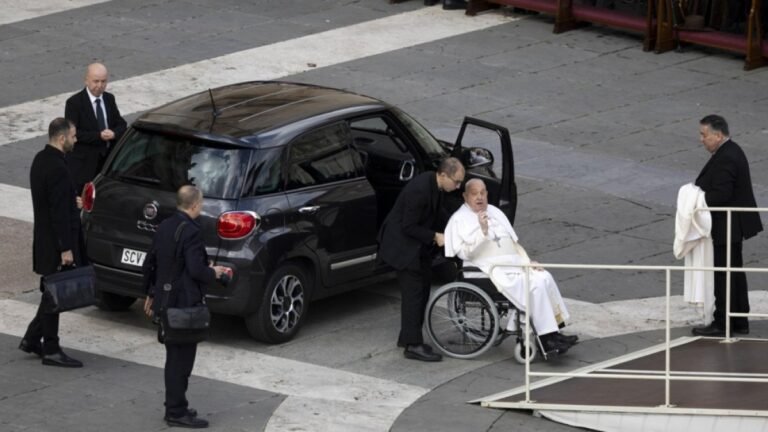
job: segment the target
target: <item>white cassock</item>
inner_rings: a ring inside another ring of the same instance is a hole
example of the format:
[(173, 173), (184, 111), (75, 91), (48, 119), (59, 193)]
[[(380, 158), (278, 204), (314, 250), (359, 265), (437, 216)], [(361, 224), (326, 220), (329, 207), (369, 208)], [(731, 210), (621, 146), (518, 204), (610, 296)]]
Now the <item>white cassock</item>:
[[(487, 211), (489, 218), (488, 234), (484, 235), (480, 227), (477, 214), (465, 204), (451, 216), (445, 231), (445, 254), (449, 257), (457, 256), (464, 261), (465, 265), (478, 267), (482, 271), (487, 274), (499, 291), (519, 308), (525, 311), (525, 268), (518, 267), (531, 261), (522, 247), (517, 243), (518, 238), (504, 212), (489, 204)], [(531, 320), (539, 335), (558, 331), (559, 325), (570, 318), (555, 281), (547, 270), (532, 270), (530, 276)], [(509, 320), (508, 329), (514, 330), (514, 320)]]
[[(713, 243), (711, 236), (711, 229), (712, 223), (710, 211), (694, 211), (698, 209), (707, 207), (704, 191), (690, 182), (680, 188), (678, 194), (673, 252), (677, 259), (684, 259), (685, 267), (714, 267)], [(695, 305), (703, 319), (704, 325), (708, 325), (713, 321), (714, 305), (714, 273), (710, 271), (686, 270), (684, 274), (684, 300)]]

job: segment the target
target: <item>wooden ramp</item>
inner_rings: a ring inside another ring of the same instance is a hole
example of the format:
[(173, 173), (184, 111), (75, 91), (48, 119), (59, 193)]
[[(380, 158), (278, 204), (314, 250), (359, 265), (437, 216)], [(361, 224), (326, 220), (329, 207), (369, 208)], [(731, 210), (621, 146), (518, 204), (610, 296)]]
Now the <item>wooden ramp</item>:
[[(768, 431), (768, 341), (755, 339), (735, 339), (686, 337), (674, 340), (670, 343), (669, 405), (666, 401), (666, 346), (663, 344), (571, 372), (578, 377), (551, 377), (531, 384), (530, 397), (526, 401), (526, 388), (522, 387), (474, 401), (488, 407), (531, 410), (553, 420), (575, 426), (604, 431), (707, 431), (711, 430), (756, 431)], [(628, 375), (632, 378), (614, 378), (618, 374)]]

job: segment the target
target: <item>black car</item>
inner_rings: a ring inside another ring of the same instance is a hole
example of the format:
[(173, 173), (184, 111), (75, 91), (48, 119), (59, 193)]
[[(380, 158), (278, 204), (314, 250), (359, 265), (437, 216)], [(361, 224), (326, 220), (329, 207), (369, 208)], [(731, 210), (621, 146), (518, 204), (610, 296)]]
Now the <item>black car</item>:
[[(491, 201), (501, 205), (513, 221), (516, 201), (511, 143), (506, 128), (466, 118), (456, 144), (442, 143), (403, 111), (376, 99), (336, 89), (286, 82), (246, 82), (197, 93), (148, 112), (136, 120), (109, 158), (99, 176), (86, 186), (83, 218), (88, 256), (96, 270), (101, 308), (122, 311), (144, 294), (141, 282), (141, 266), (158, 223), (175, 211), (175, 191), (184, 184), (195, 184), (206, 196), (200, 221), (208, 254), (215, 263), (235, 269), (231, 283), (210, 288), (207, 298), (212, 312), (244, 317), (249, 333), (256, 339), (277, 344), (293, 338), (306, 318), (310, 301), (356, 288), (392, 275), (391, 269), (376, 261), (376, 233), (404, 183), (422, 171), (435, 169), (440, 159), (454, 154), (465, 162), (468, 177), (481, 177), (487, 182)], [(467, 148), (461, 141), (478, 140), (483, 147)]]

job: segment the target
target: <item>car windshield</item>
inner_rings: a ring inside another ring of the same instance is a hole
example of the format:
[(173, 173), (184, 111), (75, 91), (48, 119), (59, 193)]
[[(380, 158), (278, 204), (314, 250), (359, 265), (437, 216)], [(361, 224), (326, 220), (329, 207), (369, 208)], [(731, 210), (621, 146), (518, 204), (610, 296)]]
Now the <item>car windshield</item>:
[(445, 157), (446, 153), (446, 149), (433, 137), (429, 131), (406, 113), (396, 108), (393, 108), (393, 112), (398, 118), (405, 125), (418, 141), (423, 149), (427, 154), (428, 158), (433, 159), (439, 159)]
[(104, 175), (110, 178), (168, 191), (175, 191), (183, 185), (192, 184), (196, 186), (209, 198), (228, 199), (239, 198), (243, 180), (251, 150), (225, 146), (211, 142), (182, 137), (170, 136), (133, 129), (119, 149)]

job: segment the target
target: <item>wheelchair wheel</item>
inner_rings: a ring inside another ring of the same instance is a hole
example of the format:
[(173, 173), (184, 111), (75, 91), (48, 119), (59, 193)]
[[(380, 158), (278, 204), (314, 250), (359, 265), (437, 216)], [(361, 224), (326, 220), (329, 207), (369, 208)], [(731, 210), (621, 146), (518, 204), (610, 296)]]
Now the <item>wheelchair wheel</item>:
[(537, 342), (534, 334), (531, 337), (531, 346), (527, 346), (527, 351), (524, 347), (525, 343), (525, 339), (518, 340), (515, 346), (514, 353), (514, 357), (517, 362), (521, 364), (526, 364), (526, 357), (530, 355), (530, 362), (533, 362), (536, 358), (538, 350), (536, 347)]
[(499, 335), (499, 317), (494, 303), (486, 293), (473, 285), (462, 282), (454, 282), (439, 288), (431, 298), (427, 307), (425, 320), (428, 334), (435, 346), (446, 355), (456, 358), (469, 359), (480, 355), (489, 349), (497, 339)]

